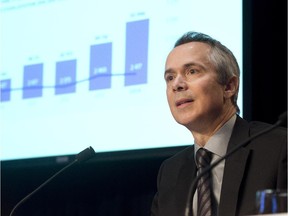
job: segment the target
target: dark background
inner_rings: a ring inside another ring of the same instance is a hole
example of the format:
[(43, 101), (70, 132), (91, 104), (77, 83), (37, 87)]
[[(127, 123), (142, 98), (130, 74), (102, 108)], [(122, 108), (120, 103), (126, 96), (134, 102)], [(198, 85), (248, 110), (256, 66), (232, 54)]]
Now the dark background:
[(287, 110), (287, 0), (274, 1), (268, 0), (244, 0), (244, 14), (243, 19), (244, 25), (243, 29), (244, 33), (244, 47), (243, 76), (244, 104), (243, 111), (244, 117), (248, 120), (258, 120), (270, 123), (275, 123), (279, 115)]
[[(131, 216), (140, 215), (148, 215), (153, 196), (156, 191), (156, 179), (159, 166), (164, 159), (172, 155), (184, 147), (143, 150), (138, 150), (99, 154), (94, 158), (82, 164), (75, 165), (60, 175), (25, 202), (18, 210), (15, 215), (41, 215), (66, 216), (115, 215)], [(287, 0), (274, 1), (268, 0), (244, 0), (243, 30), (244, 34), (243, 78), (244, 99), (243, 116), (248, 120), (254, 120), (275, 123), (281, 113), (287, 110)], [(74, 159), (73, 155), (61, 158), (30, 159), (1, 163), (1, 215), (7, 216), (15, 204), (46, 180)]]

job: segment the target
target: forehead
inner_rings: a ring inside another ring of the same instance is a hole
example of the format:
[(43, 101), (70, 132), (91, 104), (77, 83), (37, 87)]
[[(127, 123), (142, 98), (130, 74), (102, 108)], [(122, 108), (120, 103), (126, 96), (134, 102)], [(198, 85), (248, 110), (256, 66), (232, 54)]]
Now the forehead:
[(170, 57), (171, 58), (175, 56), (206, 56), (210, 50), (211, 49), (209, 45), (205, 43), (201, 42), (189, 42), (176, 47), (172, 49), (168, 56), (167, 55), (167, 59), (168, 61)]
[(210, 49), (211, 49), (209, 45), (205, 43), (199, 42), (188, 42), (190, 43), (183, 44), (172, 49), (170, 53), (168, 55), (166, 60), (165, 69), (175, 68), (176, 67), (180, 67), (186, 64), (191, 63), (207, 64), (209, 63), (208, 58)]

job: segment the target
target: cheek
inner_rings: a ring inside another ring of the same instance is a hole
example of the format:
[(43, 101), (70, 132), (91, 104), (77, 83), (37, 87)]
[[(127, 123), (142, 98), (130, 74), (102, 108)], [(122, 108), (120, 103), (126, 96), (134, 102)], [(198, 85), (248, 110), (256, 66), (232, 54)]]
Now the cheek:
[(174, 95), (175, 97), (174, 93), (172, 93), (168, 91), (166, 91), (167, 100), (169, 107), (171, 113), (176, 120), (177, 118), (177, 114), (178, 112), (176, 107), (175, 106), (175, 102)]
[(166, 91), (166, 95), (168, 103), (168, 104), (171, 110), (172, 104), (174, 104), (174, 100), (172, 96), (169, 92), (170, 91)]
[(218, 102), (223, 100), (224, 94), (223, 96), (224, 92), (223, 88), (220, 84), (219, 86), (215, 81), (213, 82), (206, 83), (200, 84), (198, 86), (199, 94), (203, 96), (203, 99), (211, 102), (214, 103), (218, 101)]
[(204, 93), (205, 96), (204, 97), (206, 96), (207, 103), (210, 103), (212, 107), (213, 106), (217, 106), (217, 104), (222, 105), (223, 101), (223, 97), (224, 97), (222, 89), (216, 86), (214, 86), (214, 87), (206, 89)]

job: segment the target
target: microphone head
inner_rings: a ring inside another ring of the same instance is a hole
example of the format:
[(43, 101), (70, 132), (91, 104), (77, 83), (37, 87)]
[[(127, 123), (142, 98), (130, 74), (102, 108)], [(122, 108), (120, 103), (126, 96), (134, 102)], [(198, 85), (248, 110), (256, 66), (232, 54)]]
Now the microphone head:
[(91, 146), (87, 148), (82, 151), (76, 155), (76, 160), (79, 162), (83, 162), (95, 156), (95, 154), (96, 154), (94, 150)]

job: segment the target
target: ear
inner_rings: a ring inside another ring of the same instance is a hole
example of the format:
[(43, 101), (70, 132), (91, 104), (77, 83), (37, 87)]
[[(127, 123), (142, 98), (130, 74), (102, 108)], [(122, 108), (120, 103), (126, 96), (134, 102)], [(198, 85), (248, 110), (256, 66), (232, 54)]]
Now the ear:
[(224, 97), (226, 98), (230, 98), (237, 93), (239, 86), (239, 78), (235, 76), (232, 76), (228, 81), (226, 85), (225, 86), (224, 93)]

